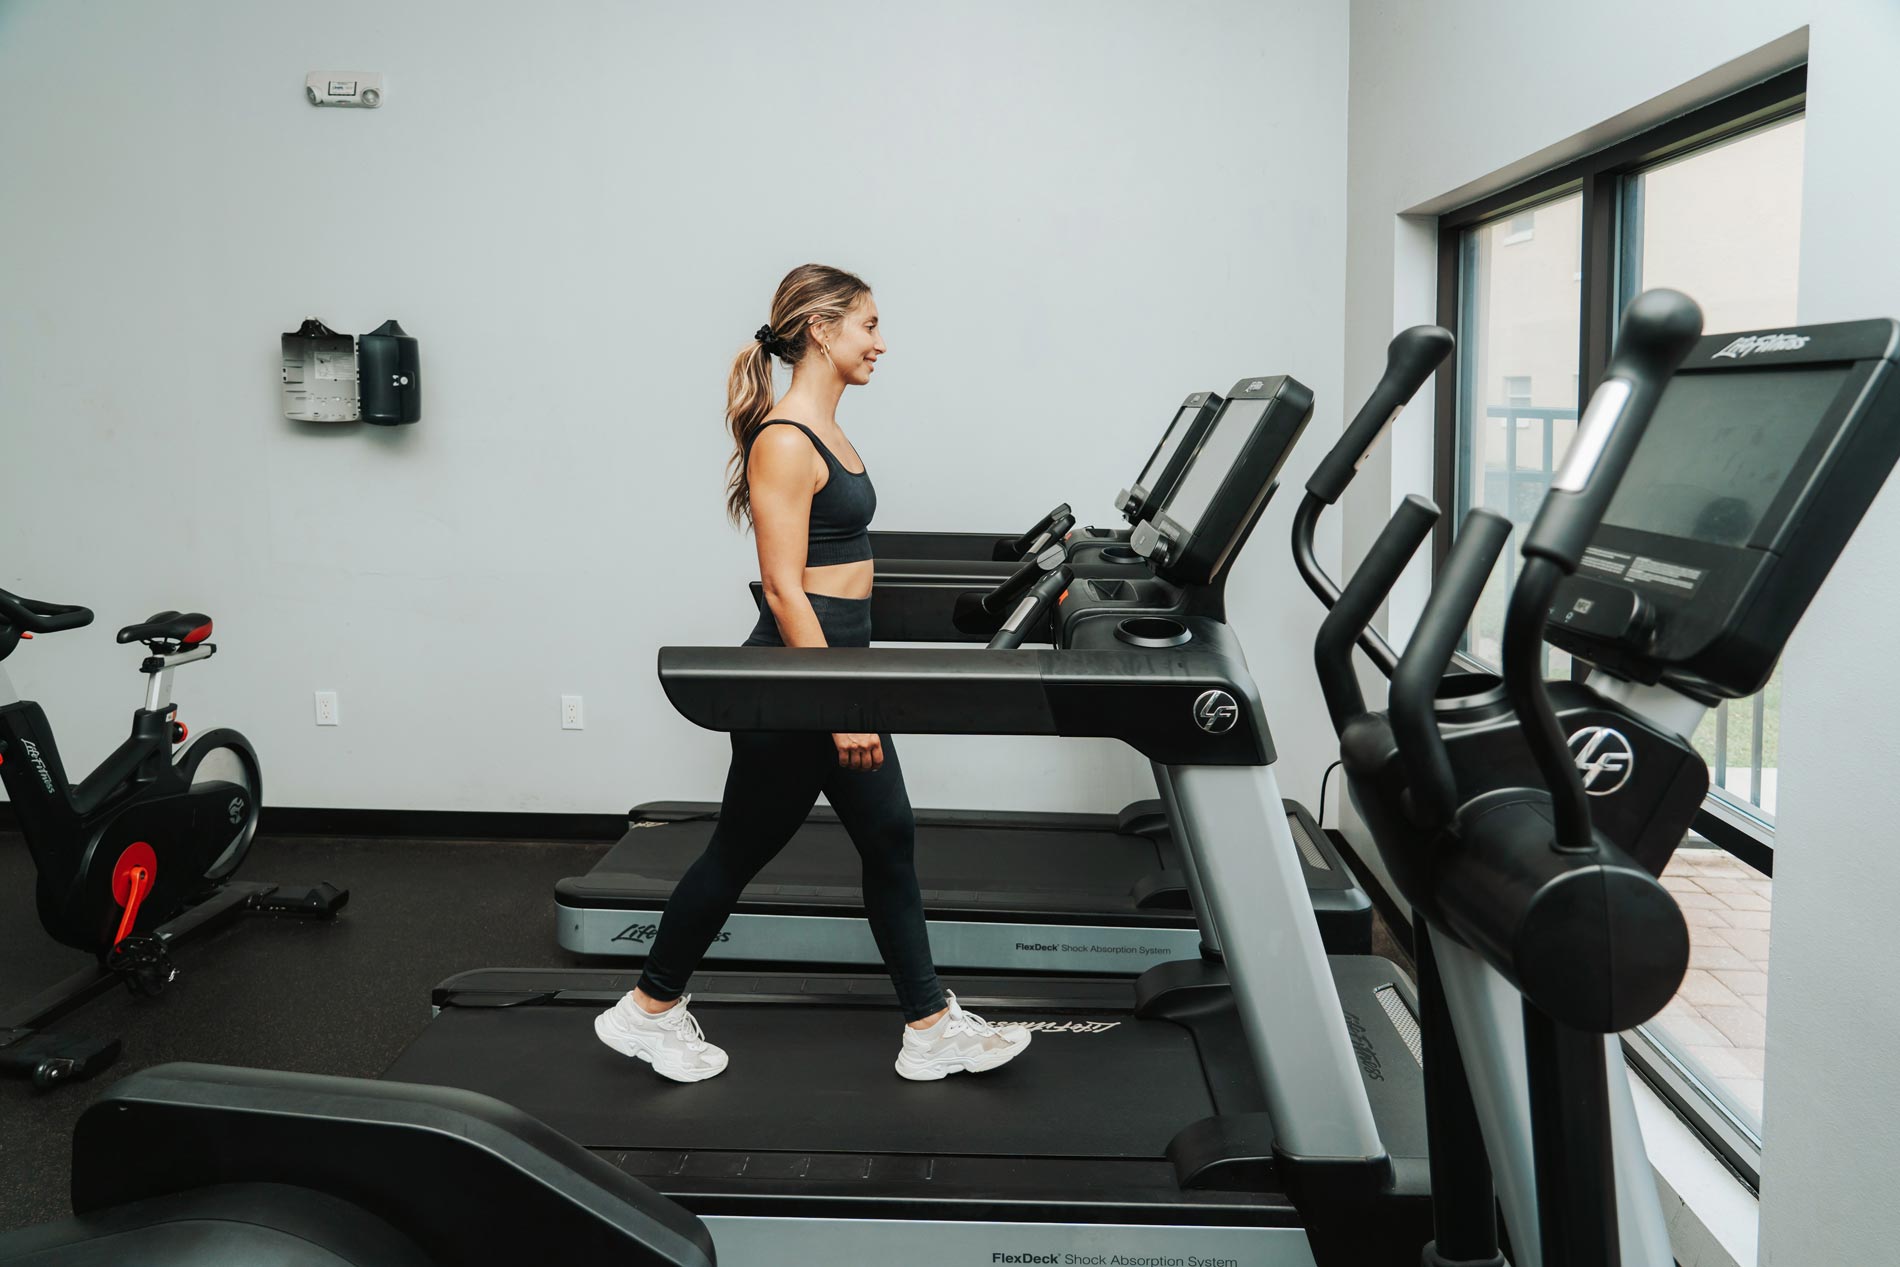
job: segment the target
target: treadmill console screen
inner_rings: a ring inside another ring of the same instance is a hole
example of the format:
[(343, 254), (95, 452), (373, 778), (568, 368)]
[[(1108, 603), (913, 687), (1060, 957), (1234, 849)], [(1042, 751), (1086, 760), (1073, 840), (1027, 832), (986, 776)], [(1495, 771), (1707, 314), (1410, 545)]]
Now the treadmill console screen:
[(1192, 421), (1199, 413), (1198, 406), (1188, 405), (1182, 407), (1176, 414), (1160, 444), (1139, 476), (1137, 484), (1140, 488), (1152, 490), (1155, 482), (1165, 470), (1190, 428)]
[(1205, 516), (1217, 491), (1233, 467), (1246, 443), (1271, 402), (1266, 399), (1229, 399), (1218, 414), (1163, 508), (1172, 520), (1193, 532)]
[(1219, 580), (1274, 490), (1278, 473), (1313, 412), (1313, 395), (1307, 387), (1287, 375), (1264, 375), (1237, 382), (1206, 426), (1171, 487), (1130, 536), (1132, 548), (1149, 558), (1161, 578), (1177, 585), (1207, 585)]
[(1545, 626), (1547, 640), (1598, 666), (1637, 682), (1663, 682), (1710, 697), (1744, 698), (1764, 686), (1790, 634), (1900, 455), (1900, 322), (1877, 320), (1704, 337), (1670, 381), (1578, 569), (1558, 589)]

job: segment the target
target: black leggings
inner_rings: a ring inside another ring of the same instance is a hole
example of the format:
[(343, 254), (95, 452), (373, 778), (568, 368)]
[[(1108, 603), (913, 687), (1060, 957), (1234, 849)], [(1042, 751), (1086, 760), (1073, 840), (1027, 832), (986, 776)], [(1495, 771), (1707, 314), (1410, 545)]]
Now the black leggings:
[[(907, 1022), (941, 1011), (946, 1002), (932, 959), (914, 862), (914, 817), (891, 735), (881, 735), (885, 761), (877, 771), (853, 772), (840, 767), (832, 736), (821, 732), (732, 732), (733, 755), (718, 821), (707, 848), (680, 880), (666, 906), (638, 986), (656, 1001), (677, 999), (752, 878), (780, 851), (805, 820), (822, 790), (861, 855), (865, 910)], [(808, 595), (831, 647), (867, 646), (870, 632), (870, 600)], [(767, 609), (744, 646), (782, 646), (775, 622)]]

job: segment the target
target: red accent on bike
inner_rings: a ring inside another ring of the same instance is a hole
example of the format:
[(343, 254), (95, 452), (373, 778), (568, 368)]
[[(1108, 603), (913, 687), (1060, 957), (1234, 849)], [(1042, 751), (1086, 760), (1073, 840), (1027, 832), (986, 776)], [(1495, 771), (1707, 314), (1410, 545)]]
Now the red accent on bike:
[(174, 722), (175, 735), (173, 740), (174, 744), (181, 744), (185, 742), (189, 735), (189, 729), (181, 722)]
[(114, 942), (115, 947), (127, 937), (135, 925), (140, 905), (149, 894), (156, 876), (157, 860), (155, 852), (148, 842), (138, 841), (126, 847), (115, 864), (112, 880), (113, 899), (125, 909)]
[(32, 633), (23, 631), (19, 636), (24, 640), (31, 640), (36, 636)]
[(193, 645), (203, 641), (210, 636), (213, 630), (213, 622), (208, 622), (189, 632), (182, 640), (183, 645)]
[(1059, 606), (1065, 601), (1069, 594), (1069, 590), (1065, 588), (1065, 589), (1058, 598), (1057, 602)]

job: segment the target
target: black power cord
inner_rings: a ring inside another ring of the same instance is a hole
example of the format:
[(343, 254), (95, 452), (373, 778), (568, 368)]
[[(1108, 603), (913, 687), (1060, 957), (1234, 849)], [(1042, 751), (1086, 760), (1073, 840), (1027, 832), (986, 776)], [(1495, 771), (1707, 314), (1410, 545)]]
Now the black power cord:
[(1324, 816), (1326, 805), (1325, 797), (1329, 779), (1332, 772), (1343, 764), (1341, 760), (1336, 760), (1326, 768), (1323, 775), (1317, 805), (1317, 817), (1322, 830), (1324, 826)]

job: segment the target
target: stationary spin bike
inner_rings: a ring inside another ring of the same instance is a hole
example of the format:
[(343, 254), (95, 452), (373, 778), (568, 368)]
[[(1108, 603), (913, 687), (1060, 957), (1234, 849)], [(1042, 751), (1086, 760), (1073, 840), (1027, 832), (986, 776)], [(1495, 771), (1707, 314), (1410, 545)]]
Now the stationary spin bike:
[(118, 1042), (43, 1033), (38, 1028), (119, 980), (137, 994), (158, 994), (176, 977), (169, 943), (239, 909), (331, 917), (347, 900), (347, 892), (327, 884), (301, 889), (229, 882), (249, 851), (260, 817), (261, 772), (253, 746), (235, 730), (208, 730), (173, 759), (173, 748), (190, 738), (170, 697), (173, 671), (216, 654), (208, 615), (167, 611), (118, 631), (118, 643), (144, 642), (150, 653), (140, 666), (148, 681), (145, 704), (134, 713), (131, 735), (77, 786), (68, 782), (48, 720), (38, 704), (18, 698), (2, 664), (28, 638), (90, 625), (90, 609), (24, 599), (0, 589), (0, 775), (38, 871), (35, 900), (42, 925), (57, 942), (95, 954), (98, 964), (10, 1012), (0, 1014), (0, 1070), (29, 1076), (41, 1087), (88, 1076), (117, 1058)]

